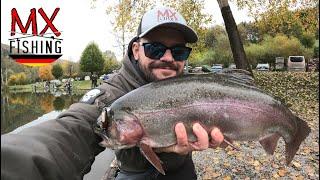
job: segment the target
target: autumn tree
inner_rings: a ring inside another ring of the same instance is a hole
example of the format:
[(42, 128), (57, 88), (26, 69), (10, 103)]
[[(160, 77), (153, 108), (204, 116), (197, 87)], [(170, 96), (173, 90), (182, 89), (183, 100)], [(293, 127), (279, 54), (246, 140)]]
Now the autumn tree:
[(63, 70), (63, 75), (64, 77), (68, 77), (70, 73), (70, 70), (71, 62), (67, 60), (64, 60), (60, 62), (60, 64)]
[(114, 34), (117, 40), (118, 44), (122, 50), (123, 57), (126, 51), (126, 47), (128, 43), (135, 34), (139, 23), (140, 21), (140, 17), (146, 12), (148, 8), (154, 5), (156, 1), (154, 0), (119, 0), (119, 1), (112, 3), (110, 3), (111, 5), (107, 7), (107, 15), (112, 18), (111, 22), (113, 26)]
[(103, 70), (104, 66), (104, 59), (102, 53), (99, 48), (98, 45), (93, 42), (87, 45), (87, 46), (82, 53), (80, 60), (80, 66), (81, 70), (85, 72), (90, 72), (92, 75), (93, 73), (94, 72), (100, 72)]
[[(141, 18), (145, 12), (155, 6), (157, 1), (155, 0), (122, 0), (115, 3), (109, 3), (111, 4), (107, 9), (107, 14), (111, 17), (114, 30), (116, 36), (118, 40), (118, 43), (122, 49), (123, 55), (124, 55), (126, 50), (128, 41), (134, 36), (136, 35), (136, 31), (140, 22)], [(203, 48), (204, 42), (201, 37), (204, 35), (204, 27), (209, 24), (212, 20), (210, 15), (203, 13), (204, 4), (204, 0), (185, 0), (177, 1), (167, 0), (163, 0), (159, 2), (180, 12), (186, 20), (188, 25), (192, 27), (198, 34), (200, 38), (198, 42), (194, 45), (192, 45), (194, 50), (192, 51), (199, 51)], [(192, 57), (189, 58), (192, 59)]]
[(254, 22), (242, 22), (237, 25), (238, 26), (238, 30), (242, 41), (244, 45), (251, 43), (256, 43), (258, 42), (260, 38), (259, 37), (259, 33), (258, 29), (255, 25)]
[(8, 82), (9, 85), (19, 85), (26, 84), (27, 77), (25, 73), (23, 72), (19, 73), (18, 73), (10, 75)]
[(63, 76), (66, 77), (75, 77), (80, 75), (84, 72), (80, 72), (80, 66), (79, 62), (73, 62), (69, 60), (63, 60), (58, 63), (61, 65), (61, 66), (63, 70)]
[(247, 8), (249, 12), (249, 15), (255, 19), (256, 27), (260, 30), (260, 35), (267, 34), (274, 36), (279, 33), (283, 33), (289, 36), (294, 36), (299, 38), (303, 32), (314, 34), (318, 31), (319, 21), (319, 2), (316, 0), (291, 0), (283, 1), (251, 0), (232, 0), (236, 1), (237, 5), (240, 9)]
[[(2, 44), (1, 45), (1, 83), (2, 85), (6, 85), (8, 82), (10, 76), (21, 72), (25, 73), (26, 77), (27, 77), (26, 82), (26, 83), (30, 83), (34, 82), (39, 79), (38, 74), (38, 68), (40, 67), (32, 67), (23, 65), (12, 60), (9, 56), (10, 51), (10, 47), (8, 45)], [(16, 50), (17, 49), (13, 48), (13, 52), (16, 52)]]
[(275, 58), (278, 57), (287, 57), (291, 55), (304, 55), (306, 59), (307, 59), (311, 58), (313, 54), (312, 49), (308, 49), (304, 47), (301, 43), (298, 38), (294, 37), (289, 37), (283, 34), (278, 34), (274, 37), (267, 35), (262, 39), (264, 40), (259, 43), (260, 44), (251, 44), (247, 46), (246, 47), (246, 51), (248, 58), (253, 65), (255, 65), (258, 63), (265, 63), (274, 64), (275, 62)]
[[(205, 46), (205, 36), (207, 27), (212, 21), (212, 16), (203, 12), (204, 7), (205, 5), (205, 1), (203, 0), (182, 0), (178, 1), (166, 0), (162, 0), (163, 4), (176, 10), (184, 17), (188, 25), (194, 29), (197, 34), (199, 38), (198, 42), (195, 44), (189, 45), (193, 47), (193, 52), (195, 52), (202, 51)], [(190, 58), (191, 60), (192, 58), (192, 53)]]
[(58, 79), (63, 76), (63, 70), (60, 64), (54, 64), (52, 68), (52, 75), (57, 79)]
[(54, 78), (52, 74), (52, 65), (48, 65), (46, 66), (41, 66), (39, 69), (38, 74), (40, 79), (43, 80), (48, 81), (54, 79)]
[(105, 59), (105, 64), (103, 72), (106, 74), (108, 74), (112, 72), (114, 70), (119, 69), (121, 65), (120, 64), (117, 60), (115, 54), (111, 51), (107, 51), (104, 53)]

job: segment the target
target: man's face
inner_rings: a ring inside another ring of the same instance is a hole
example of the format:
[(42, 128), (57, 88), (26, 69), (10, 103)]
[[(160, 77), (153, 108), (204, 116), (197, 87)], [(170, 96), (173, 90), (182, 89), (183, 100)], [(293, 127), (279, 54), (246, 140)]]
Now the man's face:
[(157, 80), (160, 80), (179, 75), (183, 73), (183, 69), (184, 67), (185, 61), (175, 61), (169, 49), (167, 49), (164, 55), (158, 60), (149, 58), (145, 56), (144, 47), (140, 44), (144, 43), (157, 42), (162, 44), (168, 47), (172, 47), (178, 45), (184, 45), (185, 43), (184, 37), (177, 31), (173, 29), (165, 28), (160, 27), (150, 32), (144, 37), (140, 39), (140, 42), (135, 42), (132, 47), (133, 54), (135, 59), (139, 61), (139, 65), (146, 77), (149, 82)]

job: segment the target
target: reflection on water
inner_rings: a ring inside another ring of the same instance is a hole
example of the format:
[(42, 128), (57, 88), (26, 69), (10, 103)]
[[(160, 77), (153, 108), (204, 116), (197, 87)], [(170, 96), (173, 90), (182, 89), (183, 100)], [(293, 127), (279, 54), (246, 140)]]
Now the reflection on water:
[(68, 108), (72, 104), (79, 101), (83, 94), (84, 93), (70, 95), (59, 92), (54, 94), (46, 93), (7, 93), (5, 94), (1, 93), (1, 134), (7, 133), (13, 130), (34, 120), (41, 121), (54, 118), (63, 110)]

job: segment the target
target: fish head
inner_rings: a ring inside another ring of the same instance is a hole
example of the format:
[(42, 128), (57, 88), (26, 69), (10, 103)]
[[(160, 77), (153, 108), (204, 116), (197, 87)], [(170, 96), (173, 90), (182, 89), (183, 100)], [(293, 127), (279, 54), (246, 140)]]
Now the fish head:
[(143, 135), (143, 130), (136, 116), (130, 112), (125, 108), (115, 110), (108, 108), (103, 111), (101, 116), (99, 118), (98, 123), (101, 129), (99, 134), (103, 137), (104, 141), (100, 144), (103, 146), (114, 149), (122, 149), (129, 148), (135, 146), (139, 142)]

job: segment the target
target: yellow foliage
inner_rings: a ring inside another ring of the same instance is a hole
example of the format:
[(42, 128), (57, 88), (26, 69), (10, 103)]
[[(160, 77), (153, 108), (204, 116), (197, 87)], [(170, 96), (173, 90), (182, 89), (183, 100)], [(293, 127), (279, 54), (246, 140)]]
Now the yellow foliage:
[(269, 34), (273, 36), (278, 33), (283, 33), (287, 35), (296, 35), (299, 33), (300, 27), (303, 31), (314, 34), (318, 29), (319, 24), (318, 17), (319, 10), (318, 7), (318, 0), (295, 0), (281, 1), (277, 1), (243, 0), (232, 0), (236, 2), (239, 8), (247, 8), (251, 17), (255, 19), (257, 24), (256, 24), (259, 29), (261, 34)]
[(41, 109), (45, 111), (45, 113), (46, 113), (50, 112), (54, 110), (53, 103), (53, 102), (55, 98), (54, 96), (42, 96), (44, 97), (39, 97), (40, 99), (40, 105)]
[(19, 73), (16, 73), (11, 75), (8, 80), (8, 84), (11, 85), (21, 85), (26, 83), (27, 78), (25, 73), (23, 72)]
[(39, 73), (39, 78), (43, 80), (50, 80), (54, 79), (54, 75), (53, 77), (51, 70), (52, 70), (52, 65), (46, 65), (48, 66), (43, 66), (39, 68), (38, 75)]
[(9, 103), (12, 104), (26, 105), (30, 104), (29, 100), (28, 99), (26, 96), (21, 96), (17, 97), (13, 97), (9, 98)]

